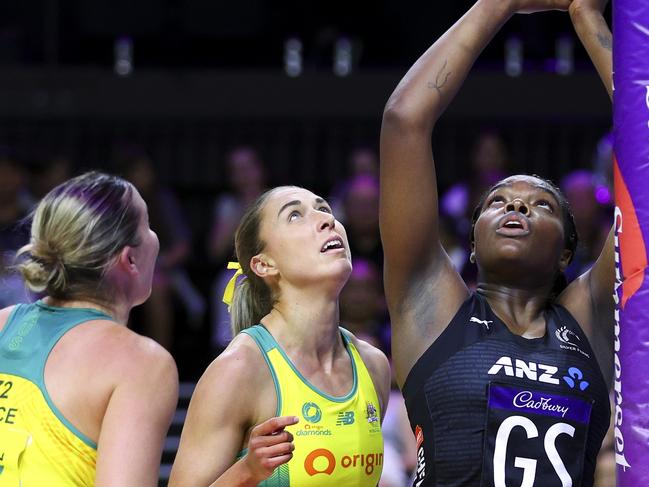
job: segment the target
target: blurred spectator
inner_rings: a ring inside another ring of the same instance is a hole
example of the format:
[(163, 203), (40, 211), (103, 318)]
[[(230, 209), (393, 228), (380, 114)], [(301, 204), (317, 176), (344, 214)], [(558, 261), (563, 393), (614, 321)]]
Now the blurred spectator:
[(33, 300), (30, 294), (25, 287), (24, 283), (19, 274), (6, 266), (6, 262), (10, 260), (10, 256), (8, 254), (6, 259), (0, 259), (0, 309), (18, 303), (22, 303), (29, 302)]
[(226, 162), (228, 184), (229, 188), (227, 192), (217, 198), (214, 208), (214, 216), (210, 232), (209, 249), (209, 254), (212, 260), (220, 266), (232, 255), (234, 242), (234, 233), (245, 210), (266, 188), (265, 168), (259, 155), (252, 147), (242, 146), (234, 149), (228, 154)]
[(381, 274), (379, 268), (372, 262), (362, 258), (353, 258), (353, 270), (351, 275), (340, 295), (340, 313), (342, 326), (350, 330), (353, 334), (389, 354), (389, 328), (386, 321), (386, 308), (384, 300)]
[(227, 180), (229, 187), (227, 192), (217, 198), (214, 207), (214, 214), (209, 237), (208, 254), (219, 270), (213, 286), (211, 303), (212, 327), (212, 345), (214, 350), (218, 352), (227, 346), (231, 339), (230, 324), (230, 319), (227, 307), (222, 301), (223, 291), (233, 272), (226, 269), (226, 262), (233, 255), (234, 247), (234, 234), (241, 218), (249, 205), (266, 189), (266, 171), (262, 160), (256, 150), (248, 146), (239, 146), (229, 152), (226, 159)]
[[(386, 455), (384, 459), (384, 471), (389, 475), (385, 487), (392, 486), (406, 487), (413, 484), (407, 481), (416, 468), (417, 460), (416, 441), (411, 429), (403, 397), (393, 381), (393, 387), (390, 394), (389, 405), (382, 426)], [(383, 476), (379, 487), (384, 487)], [(392, 452), (392, 457), (388, 457), (388, 451)]]
[(151, 228), (157, 233), (160, 243), (160, 251), (156, 265), (151, 296), (143, 305), (145, 333), (170, 351), (172, 346), (174, 327), (174, 311), (172, 298), (175, 294), (186, 308), (190, 321), (200, 323), (205, 309), (205, 301), (192, 285), (183, 266), (188, 258), (191, 247), (191, 236), (179, 203), (172, 191), (161, 184), (157, 179), (153, 163), (146, 153), (138, 147), (124, 146), (118, 148), (114, 157), (117, 167), (121, 168), (125, 178), (134, 184), (147, 204)]
[(14, 255), (17, 250), (28, 243), (30, 238), (28, 225), (23, 221), (27, 216), (31, 205), (25, 186), (25, 175), (24, 171), (19, 163), (8, 150), (0, 150), (0, 306), (4, 307), (9, 304), (28, 301), (29, 297), (21, 279), (16, 276), (10, 269), (13, 264)]
[[(374, 263), (378, 268), (382, 268), (383, 262), (383, 253), (381, 245), (379, 229), (379, 186), (378, 177), (367, 175), (358, 175), (350, 181), (342, 200), (344, 217), (344, 224), (346, 229), (353, 258), (364, 258)], [(336, 217), (340, 219), (337, 213)]]
[(445, 239), (452, 247), (445, 247), (457, 269), (469, 287), (475, 284), (477, 276), (477, 267), (468, 263), (471, 222), (472, 213), (482, 194), (491, 186), (508, 175), (510, 168), (508, 151), (504, 141), (498, 133), (491, 131), (485, 131), (479, 135), (473, 145), (470, 155), (468, 167), (464, 168), (466, 179), (451, 186), (440, 198), (440, 224), (442, 233), (446, 232)]
[(347, 167), (349, 171), (349, 177), (336, 183), (328, 199), (329, 204), (338, 220), (345, 221), (345, 214), (342, 200), (347, 192), (350, 184), (358, 177), (363, 175), (379, 178), (379, 163), (378, 156), (375, 150), (367, 146), (357, 146), (350, 154), (347, 161)]
[(468, 239), (470, 228), (471, 214), (481, 195), (493, 184), (507, 176), (510, 164), (507, 148), (502, 138), (495, 132), (487, 131), (480, 134), (474, 144), (470, 155), (469, 164), (465, 169), (466, 179), (451, 186), (440, 199), (440, 212), (450, 221), (454, 222), (454, 230), (460, 238), (468, 244)]
[(611, 205), (614, 199), (613, 180), (614, 141), (613, 132), (608, 132), (598, 141), (592, 163), (596, 188), (595, 191), (597, 201), (602, 205)]
[(379, 173), (379, 163), (376, 151), (369, 147), (361, 146), (353, 150), (350, 155), (348, 163), (351, 170), (351, 177), (353, 178), (357, 176), (366, 175), (378, 177)]
[(409, 483), (407, 474), (406, 473), (400, 456), (391, 442), (384, 439), (384, 446), (383, 465), (382, 472), (378, 487), (408, 487)]
[(610, 231), (612, 215), (610, 209), (598, 202), (596, 195), (597, 188), (594, 174), (586, 170), (576, 170), (565, 176), (561, 181), (560, 186), (571, 205), (579, 237), (579, 244), (572, 262), (566, 270), (568, 280), (574, 279), (590, 268), (592, 264), (597, 258)]

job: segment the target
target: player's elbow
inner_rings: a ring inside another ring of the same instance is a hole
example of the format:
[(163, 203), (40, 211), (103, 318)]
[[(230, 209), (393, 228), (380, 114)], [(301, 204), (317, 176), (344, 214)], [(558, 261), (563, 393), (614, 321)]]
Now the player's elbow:
[(407, 132), (418, 131), (428, 131), (432, 130), (432, 121), (431, 117), (424, 113), (421, 108), (414, 101), (400, 95), (395, 91), (384, 107), (382, 123), (382, 129), (398, 132), (407, 131)]

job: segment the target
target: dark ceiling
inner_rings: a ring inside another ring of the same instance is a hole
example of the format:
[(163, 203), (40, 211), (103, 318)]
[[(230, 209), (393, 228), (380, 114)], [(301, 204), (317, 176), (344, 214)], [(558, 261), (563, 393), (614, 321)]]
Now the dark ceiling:
[[(438, 1), (404, 0), (355, 1), (351, 0), (307, 1), (250, 0), (238, 1), (210, 0), (22, 0), (3, 2), (0, 6), (0, 65), (113, 66), (115, 41), (125, 35), (133, 44), (133, 60), (135, 68), (282, 68), (285, 42), (291, 37), (301, 40), (304, 71), (331, 69), (335, 43), (341, 38), (351, 41), (354, 69), (384, 68), (410, 65), (424, 49), (447, 29), (473, 2), (465, 0)], [(559, 12), (515, 16), (503, 29), (481, 57), (479, 64), (481, 68), (502, 69), (506, 41), (511, 38), (521, 39), (526, 70), (543, 71), (553, 70), (557, 41), (562, 39), (573, 45), (576, 70), (589, 63), (575, 36), (567, 14)]]

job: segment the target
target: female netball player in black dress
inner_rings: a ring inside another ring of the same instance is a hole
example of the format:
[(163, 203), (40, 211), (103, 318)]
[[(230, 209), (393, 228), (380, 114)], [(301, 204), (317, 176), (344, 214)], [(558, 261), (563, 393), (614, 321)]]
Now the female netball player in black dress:
[(439, 241), (437, 191), (430, 136), (437, 120), (454, 97), (478, 55), (503, 24), (514, 14), (568, 8), (578, 33), (611, 93), (610, 32), (602, 18), (602, 0), (480, 0), (412, 66), (390, 97), (385, 109), (381, 137), (381, 229), (385, 255), (385, 287), (393, 328), (393, 356), (396, 375), (405, 397), (411, 423), (417, 439), (419, 457), (414, 486), (480, 486), (511, 487), (592, 486), (597, 453), (609, 424), (609, 405), (607, 389), (590, 344), (605, 337), (613, 324), (614, 259), (611, 237), (593, 268), (566, 287), (562, 273), (574, 254), (578, 239), (567, 201), (554, 185), (538, 177), (517, 175), (495, 184), (475, 211), (471, 255), (479, 270), (477, 290), (472, 294), (459, 276)]

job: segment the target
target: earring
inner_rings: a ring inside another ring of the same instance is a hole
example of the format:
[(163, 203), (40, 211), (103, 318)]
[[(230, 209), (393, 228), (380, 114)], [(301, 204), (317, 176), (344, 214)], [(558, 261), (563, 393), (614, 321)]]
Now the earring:
[(476, 263), (476, 259), (475, 254), (473, 251), (470, 255), (469, 260), (472, 264), (474, 264)]

